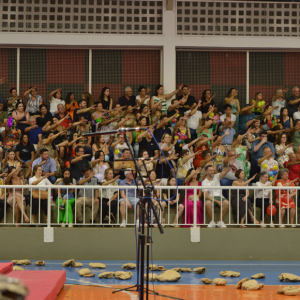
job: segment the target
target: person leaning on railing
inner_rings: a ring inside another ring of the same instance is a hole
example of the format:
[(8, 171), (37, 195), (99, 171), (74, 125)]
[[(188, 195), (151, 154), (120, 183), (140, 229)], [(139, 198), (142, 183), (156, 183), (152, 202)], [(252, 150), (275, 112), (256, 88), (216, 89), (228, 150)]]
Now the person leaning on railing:
[[(84, 204), (87, 207), (93, 208), (92, 214), (91, 216), (90, 223), (95, 222), (96, 217), (99, 209), (99, 197), (98, 199), (99, 190), (97, 189), (86, 188), (88, 189), (80, 189), (78, 194), (78, 198), (76, 201), (76, 205), (77, 221), (80, 223), (84, 222), (83, 221), (83, 217), (82, 213)], [(92, 173), (92, 169), (88, 166), (84, 166), (82, 170), (83, 177), (79, 178), (78, 184), (80, 185), (89, 186), (89, 185), (94, 186), (98, 185), (98, 182), (96, 177), (94, 177), (95, 173)]]

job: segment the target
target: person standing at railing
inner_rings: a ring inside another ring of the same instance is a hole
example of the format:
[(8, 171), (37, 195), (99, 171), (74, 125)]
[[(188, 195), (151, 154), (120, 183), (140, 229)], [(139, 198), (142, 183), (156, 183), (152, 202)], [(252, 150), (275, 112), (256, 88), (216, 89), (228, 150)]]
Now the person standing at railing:
[(120, 189), (120, 194), (121, 198), (119, 199), (120, 205), (120, 210), (122, 221), (121, 226), (120, 224), (121, 229), (126, 227), (126, 208), (129, 209), (136, 209), (136, 227), (140, 226), (139, 225), (139, 208), (140, 207), (136, 206), (138, 199), (136, 194), (136, 190), (131, 187), (136, 187), (137, 184), (135, 179), (134, 178), (134, 172), (132, 171), (125, 171), (125, 179), (119, 182), (119, 186), (127, 186), (132, 188)]
[(40, 157), (34, 160), (32, 166), (33, 170), (36, 165), (38, 165), (42, 167), (42, 176), (45, 176), (43, 175), (48, 174), (48, 178), (51, 183), (54, 184), (56, 181), (55, 173), (57, 172), (56, 163), (54, 159), (49, 157), (49, 153), (47, 149), (43, 148), (39, 151)]
[[(272, 202), (272, 190), (264, 189), (264, 188), (260, 190), (254, 190), (254, 196), (255, 200), (254, 204), (254, 209), (255, 211), (256, 207), (260, 207), (261, 208), (261, 212), (260, 219), (261, 219), (260, 223), (262, 228), (266, 227), (266, 226), (263, 221), (263, 211), (265, 216), (267, 212), (267, 208)], [(274, 186), (276, 181), (277, 181), (278, 174), (275, 175), (273, 180), (272, 182), (268, 181), (269, 179), (269, 174), (265, 171), (264, 171), (259, 174), (260, 181), (256, 181), (256, 186), (266, 187), (269, 186)], [(272, 221), (269, 227), (274, 228), (274, 225)], [(274, 219), (274, 216), (270, 216), (270, 218)]]
[[(289, 189), (290, 190), (279, 189), (281, 190), (276, 190), (276, 196), (275, 201), (276, 205), (280, 210), (279, 215), (280, 213), (280, 221), (279, 219), (280, 224), (279, 228), (283, 228), (286, 226), (282, 224), (283, 222), (283, 218), (285, 214), (286, 209), (290, 209), (290, 223), (292, 228), (295, 228), (294, 220), (296, 211), (296, 207), (293, 198), (298, 193), (296, 192), (298, 191)], [(275, 185), (280, 187), (289, 186), (295, 186), (295, 184), (294, 183), (299, 181), (299, 177), (293, 180), (289, 180), (288, 177), (288, 173), (289, 173), (288, 169), (280, 169), (278, 175), (278, 179), (275, 184)]]
[[(23, 196), (24, 192), (21, 188), (16, 188), (12, 189), (9, 189), (8, 193), (7, 202), (12, 208), (14, 205), (14, 212), (15, 218), (14, 222), (16, 227), (19, 227), (19, 223), (20, 215), (23, 214), (24, 220), (25, 223), (29, 223), (30, 221), (26, 213), (26, 204), (24, 194)], [(20, 164), (17, 168), (13, 167), (9, 167), (7, 173), (8, 175), (5, 180), (5, 184), (15, 186), (25, 185), (23, 178), (22, 180), (20, 176), (21, 168)]]
[[(192, 188), (186, 190), (186, 192), (185, 196), (183, 200), (183, 204), (185, 211), (183, 215), (183, 223), (182, 227), (190, 227), (194, 222), (194, 218), (197, 218), (196, 222), (198, 225), (203, 223), (202, 201), (201, 199), (202, 195), (202, 191), (201, 189), (195, 190)], [(201, 182), (199, 182), (199, 178), (200, 174), (202, 168), (200, 167), (196, 169), (196, 170), (192, 168), (188, 171), (186, 176), (184, 180), (184, 186), (193, 187), (199, 187), (201, 186)], [(195, 199), (194, 193), (196, 193), (197, 208), (196, 209), (197, 211), (195, 216), (194, 214), (194, 203)]]
[[(264, 156), (263, 153), (263, 149), (268, 147), (269, 148), (270, 148), (272, 153), (275, 153), (275, 149), (273, 144), (272, 143), (268, 141), (268, 135), (266, 131), (261, 131), (259, 135), (260, 139), (259, 140), (255, 140), (252, 144), (251, 151), (252, 158), (251, 159), (251, 164), (250, 177), (252, 177), (260, 171), (259, 165), (258, 164), (258, 160)], [(251, 182), (257, 182), (256, 178)]]
[[(29, 190), (32, 192), (32, 208), (31, 223), (34, 224), (35, 222), (35, 216), (38, 212), (40, 206), (44, 212), (47, 221), (48, 210), (47, 201), (49, 201), (52, 199), (48, 199), (48, 193), (47, 188), (44, 188), (34, 189), (33, 188)], [(48, 173), (43, 174), (43, 170), (41, 165), (35, 165), (32, 172), (32, 176), (29, 180), (29, 185), (52, 185), (48, 178), (50, 174)]]
[[(236, 189), (232, 191), (231, 196), (231, 200), (233, 216), (235, 223), (239, 222), (241, 228), (247, 228), (244, 224), (249, 222), (249, 218), (255, 224), (259, 224), (259, 221), (256, 220), (252, 212), (252, 204), (249, 198), (249, 190), (241, 188)], [(256, 175), (256, 173), (253, 177), (246, 181), (244, 181), (245, 177), (245, 170), (238, 169), (235, 174), (237, 180), (233, 181), (232, 186), (242, 187), (243, 186), (247, 186)], [(245, 217), (247, 212), (247, 218)]]
[[(205, 208), (208, 215), (211, 220), (208, 226), (208, 228), (218, 227), (223, 228), (228, 227), (224, 224), (223, 219), (229, 208), (229, 203), (227, 199), (221, 196), (222, 190), (220, 189), (207, 189), (203, 188), (202, 191), (204, 192)], [(220, 173), (215, 174), (213, 166), (206, 166), (205, 170), (206, 174), (206, 179), (202, 183), (202, 187), (209, 186), (215, 187), (217, 186), (222, 187), (220, 182), (231, 169), (234, 163), (235, 157), (231, 157), (228, 162), (227, 167)], [(212, 213), (212, 208), (213, 204), (215, 206), (219, 205), (222, 209), (219, 221), (216, 224), (213, 218)]]
[[(76, 200), (76, 204), (77, 222), (82, 223), (83, 221), (83, 206), (89, 207), (93, 209), (92, 214), (90, 219), (90, 223), (95, 222), (96, 217), (99, 209), (99, 201), (98, 194), (99, 196), (99, 191), (100, 190), (96, 189), (86, 188), (88, 189), (80, 189), (78, 195), (78, 199)], [(90, 186), (88, 185), (94, 186), (98, 185), (98, 182), (96, 177), (94, 177), (95, 173), (92, 173), (92, 169), (88, 166), (84, 166), (82, 170), (83, 177), (80, 178), (78, 182), (79, 185)]]

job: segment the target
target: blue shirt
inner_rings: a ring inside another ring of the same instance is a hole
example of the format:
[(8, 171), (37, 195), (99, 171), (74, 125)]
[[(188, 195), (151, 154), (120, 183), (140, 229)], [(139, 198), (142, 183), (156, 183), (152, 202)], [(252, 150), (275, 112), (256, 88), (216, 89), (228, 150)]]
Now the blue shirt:
[(258, 160), (264, 156), (263, 153), (263, 149), (268, 147), (270, 148), (272, 153), (275, 153), (275, 149), (272, 143), (268, 141), (261, 146), (258, 151), (255, 152), (254, 149), (254, 147), (258, 145), (261, 141), (262, 140), (257, 140), (252, 143), (251, 152), (253, 161), (254, 160)]
[[(225, 145), (231, 145), (233, 141), (233, 138), (236, 133), (235, 129), (234, 128), (230, 128), (229, 133), (229, 135), (225, 136), (222, 141), (222, 144)], [(227, 129), (227, 128), (223, 130), (220, 133), (220, 134), (222, 137), (225, 133)], [(221, 130), (224, 127), (220, 127)]]
[[(56, 172), (57, 170), (55, 160), (52, 158), (48, 158), (47, 162), (41, 166), (43, 171), (45, 171), (45, 173), (49, 173)], [(33, 162), (32, 166), (32, 170), (33, 170), (34, 166), (40, 164), (42, 162), (42, 158), (40, 157), (36, 159)]]
[(29, 142), (32, 144), (38, 144), (39, 139), (38, 136), (40, 134), (42, 135), (43, 134), (42, 129), (41, 127), (37, 127), (39, 128), (31, 129), (28, 133), (27, 131)]
[(248, 116), (245, 112), (243, 115), (239, 115), (239, 129), (242, 133), (243, 134), (247, 132), (247, 128), (246, 126), (247, 122), (256, 118), (256, 116), (253, 112), (249, 115)]
[[(139, 193), (135, 191), (137, 190), (136, 189), (132, 189), (128, 188), (129, 189), (120, 189), (120, 193), (122, 191), (125, 193), (126, 197), (137, 197), (135, 196)], [(131, 183), (131, 184), (128, 183), (126, 179), (125, 177), (125, 179), (119, 182), (119, 186), (132, 186), (136, 187), (136, 184), (134, 179)], [(128, 195), (127, 193), (128, 191)]]
[(162, 142), (161, 140), (163, 135), (166, 133), (170, 135), (171, 136), (172, 136), (171, 129), (166, 126), (164, 130), (163, 127), (161, 127), (158, 129), (156, 129), (157, 125), (156, 124), (154, 132), (154, 136), (157, 142)]

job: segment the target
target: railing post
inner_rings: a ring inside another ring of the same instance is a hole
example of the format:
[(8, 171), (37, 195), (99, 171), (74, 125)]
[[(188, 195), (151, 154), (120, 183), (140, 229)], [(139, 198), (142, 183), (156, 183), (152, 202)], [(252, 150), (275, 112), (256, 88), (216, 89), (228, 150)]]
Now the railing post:
[(51, 225), (51, 186), (48, 186), (48, 190), (47, 209), (48, 213), (47, 214), (47, 227), (50, 227)]
[(193, 207), (194, 211), (193, 216), (194, 216), (193, 221), (193, 227), (196, 228), (197, 224), (197, 190), (198, 186), (195, 188), (194, 186), (194, 200)]

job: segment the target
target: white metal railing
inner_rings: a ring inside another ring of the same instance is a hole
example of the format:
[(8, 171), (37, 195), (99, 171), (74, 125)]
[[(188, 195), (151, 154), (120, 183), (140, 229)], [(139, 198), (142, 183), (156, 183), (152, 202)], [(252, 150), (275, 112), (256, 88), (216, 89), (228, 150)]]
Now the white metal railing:
[[(66, 214), (66, 226), (71, 222), (68, 221), (69, 213), (73, 213), (73, 218), (72, 225), (84, 226), (97, 225), (111, 226), (112, 225), (120, 225), (122, 220), (120, 209), (120, 193), (116, 196), (117, 208), (115, 215), (116, 222), (112, 223), (110, 219), (105, 224), (102, 214), (102, 210), (104, 203), (102, 193), (104, 189), (107, 190), (112, 189), (125, 190), (127, 196), (129, 189), (134, 191), (135, 201), (135, 205), (130, 210), (126, 201), (125, 217), (126, 225), (131, 226), (135, 225), (136, 205), (139, 200), (136, 187), (120, 186), (58, 186), (54, 185), (50, 186), (34, 186), (30, 185), (22, 186), (12, 186), (4, 185), (0, 187), (5, 199), (12, 193), (13, 197), (13, 203), (11, 206), (6, 200), (2, 200), (0, 207), (4, 216), (0, 221), (0, 225), (47, 225), (47, 227), (60, 225), (58, 218), (60, 209), (57, 205), (53, 207), (55, 201), (51, 201), (52, 192), (59, 189), (69, 190), (75, 189), (75, 197), (74, 206), (70, 208), (66, 201), (65, 209), (62, 214)], [(277, 207), (277, 211), (273, 220), (264, 214), (265, 209), (264, 196), (262, 199), (262, 203), (261, 207), (257, 205), (254, 195), (249, 195), (248, 199), (253, 198), (250, 208), (247, 201), (242, 203), (233, 198), (232, 191), (239, 197), (241, 191), (249, 190), (254, 192), (267, 190), (272, 192), (271, 202), (275, 205), (275, 190), (279, 190), (279, 199), (282, 193), (287, 190), (287, 202), (288, 208), (291, 200), (295, 203), (295, 212), (288, 209), (284, 210), (285, 217), (282, 224), (287, 225), (298, 224), (298, 199), (297, 194), (300, 187), (271, 187), (263, 188), (259, 186), (238, 187), (234, 186), (218, 187), (208, 187), (178, 186), (178, 193), (185, 189), (183, 199), (182, 196), (173, 208), (168, 201), (164, 214), (164, 224), (170, 226), (170, 225), (189, 226), (207, 226), (211, 221), (206, 211), (207, 207), (202, 194), (201, 205), (201, 209), (197, 208), (197, 191), (202, 190), (208, 190), (214, 195), (215, 192), (222, 189), (228, 192), (229, 207), (223, 217), (220, 214), (225, 205), (223, 201), (224, 197), (221, 192), (221, 206), (212, 205), (212, 220), (216, 222), (219, 220), (224, 221), (226, 226), (237, 226), (241, 225), (240, 220), (240, 205), (245, 205), (245, 211), (251, 210), (255, 219), (262, 222), (266, 225), (280, 225), (280, 221), (283, 211)], [(22, 205), (20, 211), (21, 216), (26, 213), (29, 219), (28, 223), (25, 222), (25, 218), (20, 217), (18, 224), (16, 221), (18, 209), (16, 206), (20, 190), (22, 191), (22, 197), (26, 197), (26, 208)], [(96, 202), (92, 201), (89, 210), (86, 206), (88, 198), (86, 195), (91, 193), (94, 200), (96, 190), (99, 190), (99, 209), (95, 213), (95, 218), (91, 217)], [(38, 189), (47, 190), (48, 196), (47, 200), (33, 199), (32, 195), (32, 191)], [(83, 218), (82, 222), (78, 222), (78, 194), (79, 190), (83, 190), (83, 199), (82, 212)], [(160, 186), (155, 187), (160, 193), (160, 198), (162, 198), (162, 191), (167, 190), (170, 197), (170, 190), (174, 190), (174, 186)], [(187, 205), (185, 198), (188, 190), (193, 190), (193, 201)], [(41, 211), (42, 201), (47, 201), (47, 206), (42, 205), (48, 209), (47, 222)], [(34, 202), (38, 204), (38, 212), (33, 221), (32, 214), (32, 206)], [(252, 222), (246, 213), (244, 225), (251, 226), (255, 226), (259, 225)], [(182, 217), (175, 219), (181, 204), (183, 204), (184, 208)], [(293, 198), (289, 199), (290, 190), (296, 190), (296, 194)], [(258, 214), (256, 208), (262, 209), (262, 219), (258, 218)], [(199, 223), (197, 222), (198, 214), (203, 215), (203, 221)], [(112, 214), (111, 205), (108, 205), (108, 215)], [(233, 222), (233, 215), (236, 215), (237, 222)], [(161, 211), (159, 212), (160, 221), (162, 222)], [(185, 221), (192, 218), (191, 222)], [(183, 217), (185, 222), (180, 221)], [(187, 207), (192, 204), (193, 207)], [(72, 208), (72, 212), (68, 211)], [(292, 214), (293, 220), (290, 218)]]

